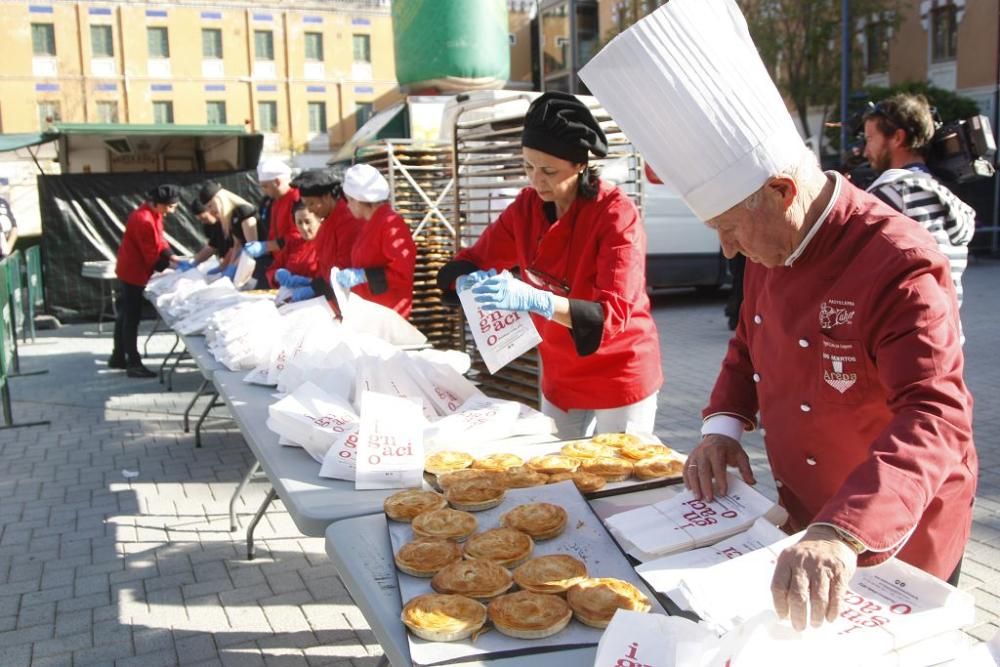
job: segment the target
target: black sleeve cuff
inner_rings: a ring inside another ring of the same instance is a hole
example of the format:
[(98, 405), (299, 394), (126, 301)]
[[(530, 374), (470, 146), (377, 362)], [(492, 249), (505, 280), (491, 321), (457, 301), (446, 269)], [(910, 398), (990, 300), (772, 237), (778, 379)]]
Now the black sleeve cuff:
[(364, 270), (367, 282), (370, 290), (373, 295), (378, 295), (387, 292), (388, 286), (385, 268), (381, 267), (365, 268)]
[(311, 287), (316, 295), (321, 295), (328, 300), (335, 300), (335, 294), (331, 286), (328, 281), (320, 277), (312, 279)]
[(569, 298), (570, 318), (572, 326), (571, 333), (578, 355), (582, 357), (592, 354), (598, 350), (602, 341), (604, 314), (603, 306), (597, 302)]
[(275, 242), (279, 250), (284, 248), (284, 247), (286, 243), (285, 239), (283, 237), (279, 237), (275, 239)]
[(458, 277), (480, 270), (478, 266), (471, 262), (466, 260), (454, 260), (445, 264), (439, 271), (436, 279), (437, 285), (442, 293), (442, 302), (448, 305), (458, 305), (459, 301), (454, 288), (454, 284)]
[(171, 253), (169, 249), (162, 251), (154, 265), (154, 271), (162, 271), (169, 267), (170, 263)]

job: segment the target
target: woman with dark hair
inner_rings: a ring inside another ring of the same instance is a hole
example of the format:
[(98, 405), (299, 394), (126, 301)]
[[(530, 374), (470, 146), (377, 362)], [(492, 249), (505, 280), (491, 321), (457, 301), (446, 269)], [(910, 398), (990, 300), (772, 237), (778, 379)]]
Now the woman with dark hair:
[[(451, 298), (454, 290), (472, 289), (482, 309), (530, 312), (540, 333), (542, 410), (556, 421), (561, 437), (583, 437), (597, 432), (652, 431), (662, 376), (658, 335), (652, 316), (645, 281), (646, 236), (638, 211), (626, 194), (612, 184), (600, 180), (597, 170), (589, 165), (589, 154), (604, 158), (608, 151), (605, 135), (587, 107), (571, 94), (549, 92), (536, 99), (527, 110), (522, 138), (524, 170), (531, 183), (472, 246), (459, 252), (438, 274), (438, 286)], [(519, 269), (520, 278), (497, 271)]]

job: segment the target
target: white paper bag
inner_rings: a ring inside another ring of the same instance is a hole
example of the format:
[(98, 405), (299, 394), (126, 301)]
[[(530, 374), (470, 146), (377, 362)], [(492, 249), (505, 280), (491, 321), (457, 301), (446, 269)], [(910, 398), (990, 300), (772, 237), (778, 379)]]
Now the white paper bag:
[(440, 419), (428, 426), (424, 434), (425, 442), (429, 450), (436, 450), (461, 445), (464, 450), (471, 443), (499, 440), (510, 435), (522, 405), (513, 401), (505, 401), (480, 394), (469, 398), (461, 407), (457, 413)]
[(372, 335), (380, 338), (394, 345), (404, 347), (417, 347), (427, 344), (427, 337), (395, 311), (382, 305), (353, 295), (348, 300), (350, 305), (343, 317), (343, 325), (350, 331)]
[(494, 373), (521, 355), (537, 346), (542, 340), (528, 313), (507, 311), (483, 311), (475, 301), (475, 296), (469, 288), (458, 293), (460, 301), (478, 350), (490, 373)]
[(256, 260), (246, 251), (240, 252), (236, 270), (233, 281), (234, 285), (238, 288), (242, 288), (252, 278), (256, 265)]
[(407, 355), (408, 362), (405, 367), (414, 383), (418, 386), (440, 416), (447, 416), (457, 413), (469, 398), (482, 394), (470, 381), (458, 373), (450, 365), (433, 363), (416, 354)]
[(599, 640), (594, 667), (701, 667), (704, 663), (706, 652), (710, 654), (719, 641), (715, 634), (691, 620), (682, 617), (618, 610)]
[(341, 269), (335, 266), (331, 268), (329, 276), (329, 281), (340, 311), (341, 318), (346, 318), (351, 298), (351, 291), (345, 288), (338, 282), (337, 278)]
[(358, 442), (359, 446), (355, 485), (357, 489), (413, 488), (422, 486), (424, 462), (423, 431), (425, 424), (421, 404), (412, 400), (369, 391), (362, 394), (361, 403), (361, 424)]
[(355, 481), (356, 477), (357, 457), (357, 448), (359, 436), (359, 424), (355, 424), (338, 437), (327, 451), (322, 463), (319, 475), (325, 478), (339, 479), (347, 481)]
[(337, 439), (343, 439), (344, 435), (357, 429), (359, 424), (358, 417), (347, 403), (328, 395), (311, 383), (306, 383), (287, 396), (269, 406), (269, 415), (268, 426), (277, 433), (305, 449), (318, 462), (322, 463), (328, 451)]

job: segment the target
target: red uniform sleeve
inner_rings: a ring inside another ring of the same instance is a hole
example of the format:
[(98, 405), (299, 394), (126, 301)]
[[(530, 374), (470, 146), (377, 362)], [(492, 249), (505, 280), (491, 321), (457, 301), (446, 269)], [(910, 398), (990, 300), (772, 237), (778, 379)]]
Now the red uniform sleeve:
[(405, 221), (397, 215), (393, 215), (384, 228), (381, 243), (382, 254), (386, 259), (385, 271), (386, 281), (390, 290), (412, 290), (416, 259), (416, 247), (409, 228)]
[(756, 426), (759, 407), (753, 375), (753, 367), (746, 342), (746, 330), (744, 321), (741, 317), (734, 335), (731, 339), (718, 376), (710, 396), (708, 405), (703, 410), (703, 419), (718, 415), (727, 415), (743, 420), (746, 430), (753, 430)]
[(140, 253), (143, 265), (152, 269), (156, 264), (162, 252), (169, 248), (164, 244), (160, 242), (156, 221), (146, 211), (136, 211), (127, 222), (127, 228), (133, 232), (136, 245)]
[(517, 247), (513, 230), (517, 220), (526, 218), (529, 214), (527, 210), (527, 191), (523, 189), (516, 199), (501, 214), (497, 219), (485, 229), (479, 239), (470, 247), (462, 250), (454, 256), (454, 261), (467, 261), (473, 263), (482, 270), (495, 269), (499, 272), (503, 270), (508, 270), (518, 264)]
[(872, 353), (893, 419), (872, 443), (868, 459), (850, 473), (840, 490), (822, 507), (815, 521), (830, 523), (850, 531), (882, 559), (901, 548), (951, 471), (966, 464), (972, 438), (971, 401), (963, 380), (963, 358), (955, 297), (950, 285), (947, 259), (932, 251), (920, 248), (903, 251), (888, 260), (873, 289), (871, 312), (864, 314), (873, 325), (864, 344)]
[(598, 245), (595, 286), (596, 300), (603, 307), (603, 323), (602, 340), (607, 340), (623, 332), (627, 328), (635, 306), (645, 295), (646, 282), (645, 273), (646, 250), (647, 246), (645, 231), (635, 206), (622, 194), (620, 199), (614, 198), (602, 215), (604, 233)]

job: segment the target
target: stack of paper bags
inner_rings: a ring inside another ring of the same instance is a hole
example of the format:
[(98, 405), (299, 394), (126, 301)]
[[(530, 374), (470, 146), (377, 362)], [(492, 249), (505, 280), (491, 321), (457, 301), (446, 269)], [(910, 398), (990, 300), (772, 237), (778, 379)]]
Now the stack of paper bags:
[(713, 544), (748, 529), (758, 519), (764, 517), (774, 526), (783, 523), (788, 515), (777, 504), (756, 491), (736, 476), (728, 474), (728, 495), (716, 498), (711, 502), (696, 499), (690, 491), (685, 490), (668, 499), (658, 503), (613, 515), (605, 522), (626, 552), (643, 562), (662, 556)]

